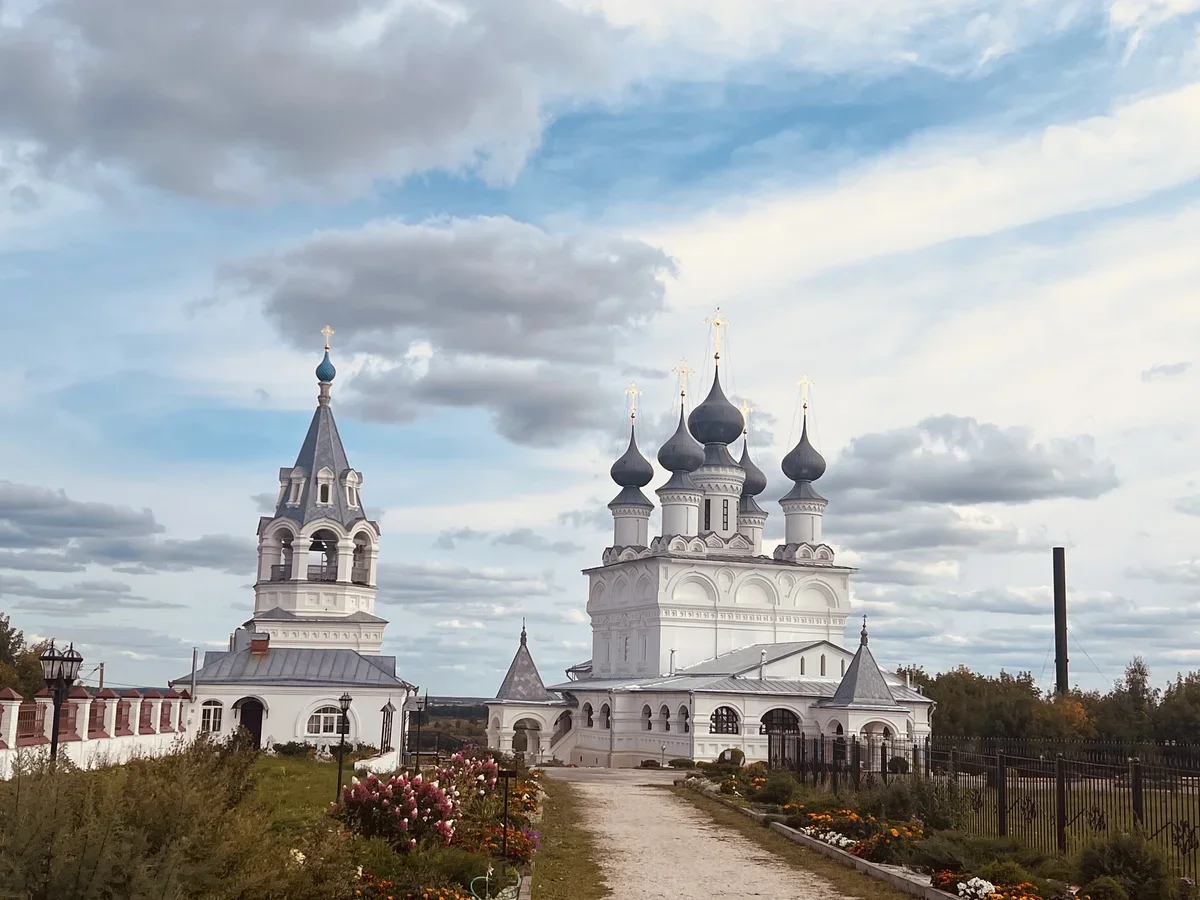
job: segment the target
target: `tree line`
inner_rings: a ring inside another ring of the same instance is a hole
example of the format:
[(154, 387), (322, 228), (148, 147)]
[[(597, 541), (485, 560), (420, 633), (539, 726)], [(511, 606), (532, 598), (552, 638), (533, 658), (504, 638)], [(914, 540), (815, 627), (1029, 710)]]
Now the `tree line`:
[(0, 689), (11, 688), (28, 700), (45, 687), (40, 660), (40, 653), (45, 649), (46, 643), (29, 644), (22, 631), (12, 626), (9, 618), (5, 613), (0, 613)]
[(908, 677), (936, 703), (932, 721), (933, 736), (1072, 741), (1107, 741), (1125, 743), (1167, 742), (1200, 743), (1200, 671), (1179, 675), (1161, 689), (1153, 685), (1149, 668), (1142, 657), (1135, 657), (1108, 692), (1072, 690), (1061, 697), (1039, 690), (1030, 671), (1013, 675), (1002, 671), (997, 677), (980, 674), (962, 666), (932, 676), (919, 666), (899, 666), (897, 674)]

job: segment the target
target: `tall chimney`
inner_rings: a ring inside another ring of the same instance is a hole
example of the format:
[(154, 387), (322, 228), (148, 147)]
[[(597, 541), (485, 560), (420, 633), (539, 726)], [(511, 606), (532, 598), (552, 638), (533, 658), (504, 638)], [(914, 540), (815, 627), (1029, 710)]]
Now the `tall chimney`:
[(1068, 644), (1067, 621), (1067, 601), (1065, 567), (1065, 547), (1054, 547), (1052, 551), (1053, 555), (1053, 576), (1056, 676), (1056, 694), (1061, 697), (1068, 693)]

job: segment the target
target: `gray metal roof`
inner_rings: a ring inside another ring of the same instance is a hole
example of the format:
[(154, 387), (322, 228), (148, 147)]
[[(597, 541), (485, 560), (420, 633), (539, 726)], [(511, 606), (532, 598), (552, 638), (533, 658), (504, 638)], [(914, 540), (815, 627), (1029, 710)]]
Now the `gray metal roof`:
[(821, 702), (822, 706), (835, 708), (894, 707), (898, 705), (892, 690), (869, 649), (865, 618), (860, 646), (832, 698)]
[[(276, 517), (287, 517), (301, 525), (322, 518), (334, 519), (348, 529), (357, 522), (367, 520), (363, 509), (348, 507), (344, 488), (341, 487), (341, 480), (350, 467), (330, 406), (325, 399), (316, 408), (307, 433), (293, 468), (301, 467), (307, 475), (299, 506), (287, 506), (288, 491), (283, 493), (275, 513)], [(331, 469), (336, 480), (330, 494), (330, 504), (318, 505), (316, 474), (324, 468)], [(289, 469), (282, 469), (281, 478), (291, 473)]]
[(763, 660), (762, 651), (766, 650), (765, 662), (769, 664), (820, 644), (827, 644), (839, 650), (844, 649), (824, 640), (804, 642), (760, 643), (741, 648), (678, 670), (680, 674), (693, 675), (725, 675), (740, 674), (756, 670)]
[[(412, 687), (395, 675), (395, 656), (367, 656), (348, 649), (271, 648), (262, 653), (254, 653), (248, 649), (235, 652), (223, 651), (210, 651), (205, 654), (204, 665), (196, 672), (196, 681), (201, 684), (342, 685)], [(191, 675), (172, 681), (176, 684), (190, 682)]]
[(335, 623), (358, 623), (387, 625), (388, 621), (384, 619), (359, 610), (344, 616), (304, 616), (277, 606), (269, 610), (254, 615), (250, 621), (260, 620), (271, 621), (294, 621), (318, 624)]
[(546, 702), (557, 701), (561, 699), (547, 690), (528, 649), (526, 632), (523, 626), (519, 646), (495, 699), (500, 700), (526, 702)]

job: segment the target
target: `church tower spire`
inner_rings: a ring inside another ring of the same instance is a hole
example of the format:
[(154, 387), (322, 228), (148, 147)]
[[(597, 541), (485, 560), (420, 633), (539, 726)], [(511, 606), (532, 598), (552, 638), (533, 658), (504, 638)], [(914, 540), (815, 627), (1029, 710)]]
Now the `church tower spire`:
[(374, 616), (379, 528), (365, 513), (361, 499), (362, 474), (350, 466), (333, 414), (329, 393), (337, 371), (330, 358), (331, 326), (320, 330), (325, 340), (324, 355), (315, 371), (319, 389), (316, 409), (294, 465), (279, 470), (279, 489), (274, 515), (259, 519), (259, 547), (253, 623), (278, 646), (351, 648), (364, 653), (380, 653), (384, 620)]
[(642, 392), (634, 382), (625, 392), (630, 398), (630, 435), (629, 444), (625, 452), (611, 467), (610, 474), (613, 480), (622, 490), (608, 505), (614, 519), (614, 547), (645, 547), (649, 544), (648, 525), (653, 506), (640, 489), (648, 484), (653, 477), (653, 467), (643, 456), (637, 446), (636, 433), (637, 401)]
[(813, 483), (823, 475), (826, 469), (826, 461), (809, 441), (807, 423), (810, 382), (806, 375), (800, 381), (802, 396), (802, 429), (799, 442), (782, 460), (781, 467), (784, 474), (795, 483), (792, 490), (779, 501), (785, 515), (785, 544), (809, 543), (815, 545), (821, 543), (823, 513), (828, 501), (815, 490)]

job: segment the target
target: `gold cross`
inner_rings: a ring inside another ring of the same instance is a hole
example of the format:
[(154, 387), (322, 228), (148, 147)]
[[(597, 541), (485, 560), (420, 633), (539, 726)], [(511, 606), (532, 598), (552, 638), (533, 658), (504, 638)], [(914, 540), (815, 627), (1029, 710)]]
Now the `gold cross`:
[(718, 307), (713, 315), (704, 321), (712, 327), (714, 334), (714, 359), (719, 361), (722, 342), (722, 329), (727, 328), (730, 322), (721, 315), (720, 307)]
[(636, 418), (638, 401), (638, 397), (643, 393), (636, 384), (636, 381), (632, 381), (629, 388), (625, 389), (624, 393), (630, 397), (630, 414), (631, 418)]
[(677, 375), (679, 392), (681, 399), (686, 396), (689, 375), (695, 374), (694, 370), (688, 368), (686, 358), (682, 358), (677, 366), (670, 371)]
[(797, 383), (801, 389), (802, 397), (802, 408), (807, 409), (809, 405), (811, 388), (816, 384), (812, 381), (804, 373)]
[(747, 401), (743, 400), (742, 404), (739, 406), (739, 410), (742, 412), (744, 420), (744, 434), (748, 434), (750, 414), (755, 409), (749, 405)]
[(330, 349), (329, 339), (335, 332), (333, 328), (327, 324), (319, 332), (325, 337), (325, 351)]

